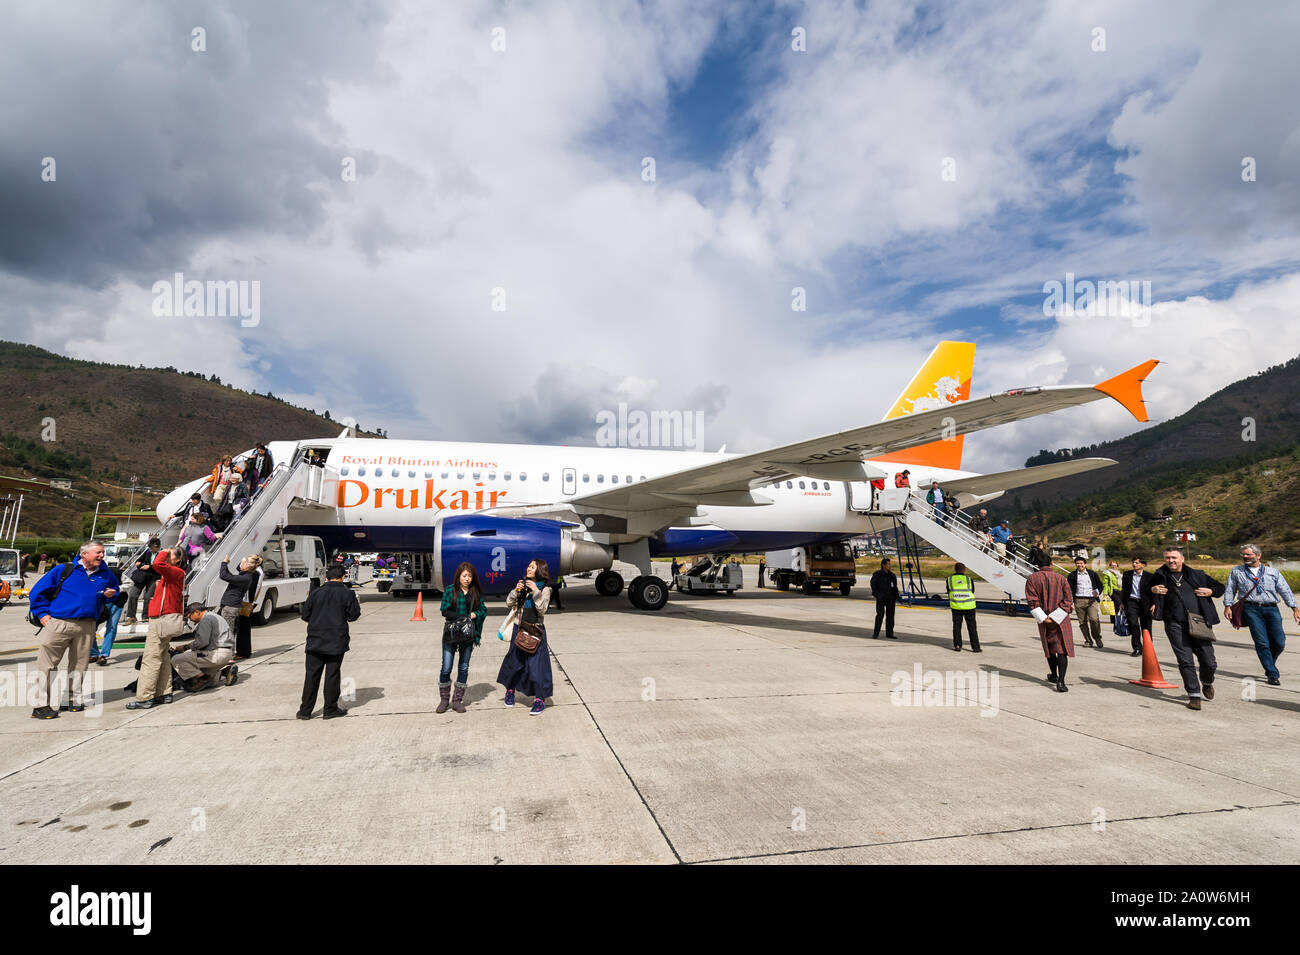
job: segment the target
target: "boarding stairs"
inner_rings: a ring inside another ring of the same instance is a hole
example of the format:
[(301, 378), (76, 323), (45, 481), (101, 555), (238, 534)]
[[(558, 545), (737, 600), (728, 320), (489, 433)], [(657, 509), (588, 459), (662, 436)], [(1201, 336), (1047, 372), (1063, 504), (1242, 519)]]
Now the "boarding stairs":
[(987, 535), (970, 527), (970, 518), (963, 511), (938, 513), (933, 506), (920, 497), (903, 488), (879, 493), (877, 512), (891, 515), (902, 522), (908, 530), (927, 541), (943, 553), (962, 563), (972, 572), (1006, 593), (1015, 601), (1024, 601), (1026, 579), (1037, 570), (1028, 559), (1028, 552), (1020, 545), (1009, 543), (1005, 557), (998, 554)]
[(194, 559), (186, 577), (186, 603), (199, 602), (209, 607), (216, 607), (226, 585), (220, 578), (220, 567), (227, 555), (235, 567), (244, 557), (261, 554), (266, 542), (286, 525), (290, 507), (325, 507), (325, 468), (308, 462), (300, 449), (291, 463), (277, 465), (242, 514), (235, 518), (209, 548)]

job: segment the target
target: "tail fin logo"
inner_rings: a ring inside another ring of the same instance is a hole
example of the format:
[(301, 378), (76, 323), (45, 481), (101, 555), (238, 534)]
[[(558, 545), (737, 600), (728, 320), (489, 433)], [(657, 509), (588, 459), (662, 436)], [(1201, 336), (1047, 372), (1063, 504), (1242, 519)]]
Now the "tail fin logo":
[[(944, 341), (938, 344), (913, 378), (903, 390), (885, 416), (885, 420), (916, 413), (941, 409), (969, 399), (975, 349), (975, 343)], [(885, 455), (874, 460), (960, 470), (963, 444), (963, 438), (958, 436), (953, 439), (938, 441)]]

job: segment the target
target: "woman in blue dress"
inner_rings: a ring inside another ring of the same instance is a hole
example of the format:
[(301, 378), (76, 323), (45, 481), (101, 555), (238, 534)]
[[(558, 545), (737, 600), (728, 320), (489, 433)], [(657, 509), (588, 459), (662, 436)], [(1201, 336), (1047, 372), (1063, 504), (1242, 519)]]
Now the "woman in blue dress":
[[(507, 607), (518, 611), (518, 617), (511, 631), (509, 648), (500, 668), (497, 681), (506, 687), (505, 706), (513, 706), (516, 688), (533, 696), (535, 700), (529, 715), (539, 715), (545, 709), (545, 700), (553, 695), (553, 683), (544, 618), (550, 602), (549, 571), (545, 561), (537, 558), (528, 565), (526, 576), (507, 597)], [(530, 654), (519, 649), (514, 642), (519, 630), (519, 620), (538, 625), (541, 630), (541, 642), (536, 651)]]

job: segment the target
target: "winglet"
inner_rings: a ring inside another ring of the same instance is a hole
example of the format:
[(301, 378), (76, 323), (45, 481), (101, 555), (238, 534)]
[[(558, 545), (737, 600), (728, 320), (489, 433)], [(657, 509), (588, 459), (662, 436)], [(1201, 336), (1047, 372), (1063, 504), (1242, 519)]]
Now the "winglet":
[(1152, 359), (1093, 386), (1096, 390), (1116, 400), (1140, 422), (1149, 421), (1141, 389), (1142, 383), (1159, 362)]

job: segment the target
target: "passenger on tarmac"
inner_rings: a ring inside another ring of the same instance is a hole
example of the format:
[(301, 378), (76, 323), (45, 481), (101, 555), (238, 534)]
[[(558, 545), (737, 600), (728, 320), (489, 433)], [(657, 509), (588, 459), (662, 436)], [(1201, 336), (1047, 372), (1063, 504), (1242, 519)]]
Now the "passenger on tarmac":
[(1052, 568), (1050, 557), (1039, 550), (1039, 569), (1027, 579), (1025, 589), (1026, 601), (1037, 624), (1041, 642), (1049, 667), (1048, 682), (1054, 685), (1057, 692), (1068, 692), (1065, 682), (1068, 660), (1074, 653), (1070, 615), (1074, 606), (1071, 589), (1066, 579)]
[(1288, 584), (1279, 571), (1262, 563), (1262, 553), (1256, 544), (1245, 544), (1240, 552), (1244, 562), (1231, 570), (1224, 595), (1225, 605), (1232, 609), (1240, 601), (1239, 618), (1248, 627), (1268, 684), (1280, 687), (1280, 672), (1277, 666), (1277, 658), (1285, 650), (1286, 639), (1281, 615), (1277, 606), (1279, 599), (1287, 605), (1296, 622), (1300, 624), (1300, 608)]
[(103, 544), (91, 540), (81, 546), (78, 559), (69, 566), (58, 564), (41, 577), (29, 592), (29, 612), (41, 625), (37, 662), (38, 679), (31, 717), (39, 719), (58, 718), (57, 700), (50, 699), (51, 677), (67, 655), (70, 688), (68, 710), (81, 713), (84, 709), (82, 690), (96, 624), (104, 602), (116, 596), (119, 583), (115, 574), (104, 562)]
[(186, 606), (186, 617), (195, 625), (194, 638), (187, 648), (173, 656), (172, 663), (187, 692), (196, 692), (212, 686), (216, 680), (229, 687), (237, 681), (238, 667), (231, 662), (234, 655), (234, 634), (222, 616), (211, 612), (200, 603), (195, 602)]
[[(1188, 695), (1187, 708), (1200, 711), (1203, 699), (1214, 699), (1214, 682), (1217, 666), (1211, 628), (1220, 621), (1212, 598), (1224, 595), (1225, 586), (1204, 572), (1186, 565), (1181, 547), (1171, 546), (1164, 549), (1164, 565), (1152, 575), (1149, 593), (1153, 597), (1152, 617), (1163, 622), (1166, 635), (1174, 652)], [(1209, 637), (1195, 635), (1194, 629), (1203, 626), (1208, 630)]]
[(881, 560), (880, 569), (873, 574), (870, 581), (871, 591), (876, 600), (876, 613), (872, 638), (879, 638), (882, 620), (885, 622), (886, 639), (895, 639), (895, 611), (900, 596), (896, 577), (892, 571), (890, 558), (886, 557)]
[(1067, 576), (1072, 592), (1075, 613), (1087, 647), (1103, 648), (1101, 636), (1099, 604), (1104, 591), (1100, 576), (1094, 571), (1088, 568), (1086, 558), (1080, 556), (1075, 558), (1075, 570)]
[(137, 608), (142, 596), (145, 607), (144, 620), (148, 621), (148, 605), (159, 578), (152, 570), (152, 564), (161, 548), (161, 540), (155, 536), (148, 541), (148, 549), (137, 558), (130, 573), (130, 577), (134, 585), (126, 609), (126, 619), (122, 622), (129, 626), (137, 624)]
[(349, 622), (358, 620), (361, 612), (356, 593), (344, 583), (342, 566), (335, 563), (327, 567), (325, 584), (309, 594), (300, 611), (300, 618), (307, 622), (306, 669), (302, 698), (297, 718), (309, 721), (315, 706), (323, 671), (325, 680), (323, 719), (346, 716), (347, 710), (338, 705), (341, 687), (341, 661), (350, 647)]
[[(513, 707), (516, 688), (535, 698), (529, 715), (539, 715), (545, 710), (545, 700), (553, 695), (553, 683), (544, 618), (553, 593), (548, 585), (549, 571), (545, 560), (538, 559), (529, 563), (525, 577), (507, 597), (507, 607), (517, 612), (517, 617), (511, 633), (510, 643), (496, 680), (506, 688), (504, 704)], [(519, 643), (531, 644), (530, 635), (541, 640), (530, 649), (524, 649)], [(525, 639), (519, 640), (522, 629)]]
[(979, 642), (973, 579), (966, 571), (964, 564), (956, 562), (953, 573), (946, 580), (950, 610), (952, 615), (953, 647), (954, 651), (961, 651), (963, 647), (961, 634), (962, 622), (965, 621), (971, 645), (971, 652), (982, 653)]
[[(480, 645), (482, 629), (487, 613), (476, 571), (470, 562), (462, 562), (455, 571), (453, 586), (444, 590), (440, 609), (445, 621), (443, 632), (442, 657), (439, 685), (440, 701), (435, 711), (439, 714), (446, 712), (449, 705), (456, 713), (465, 713), (464, 696), (467, 688), (469, 664), (474, 647)], [(451, 671), (459, 655), (454, 697), (452, 696)]]
[(244, 613), (246, 604), (250, 613), (262, 576), (261, 566), (264, 559), (259, 555), (246, 556), (237, 566), (237, 574), (229, 570), (230, 555), (226, 555), (219, 569), (219, 578), (228, 584), (219, 602), (219, 612), (236, 637), (234, 661), (238, 662), (251, 656), (251, 638), (244, 635), (249, 629), (250, 616)]
[(758, 582), (757, 586), (764, 589), (765, 585), (766, 564), (765, 559), (760, 559), (758, 567)]
[(172, 702), (172, 668), (168, 654), (172, 637), (180, 635), (184, 630), (183, 597), (185, 572), (183, 568), (183, 548), (177, 547), (159, 553), (152, 566), (161, 579), (148, 609), (150, 620), (145, 646), (140, 659), (140, 674), (136, 682), (136, 699), (127, 703), (126, 709), (145, 709)]

